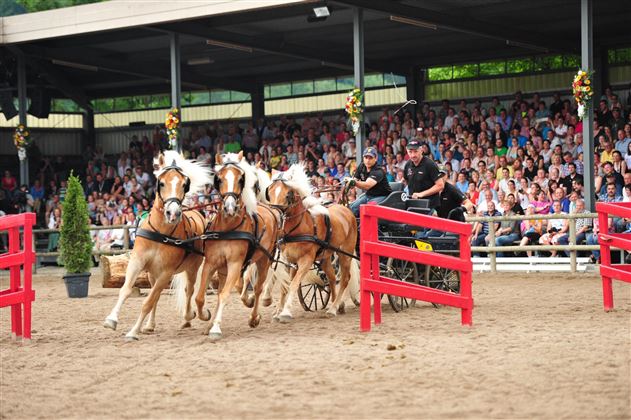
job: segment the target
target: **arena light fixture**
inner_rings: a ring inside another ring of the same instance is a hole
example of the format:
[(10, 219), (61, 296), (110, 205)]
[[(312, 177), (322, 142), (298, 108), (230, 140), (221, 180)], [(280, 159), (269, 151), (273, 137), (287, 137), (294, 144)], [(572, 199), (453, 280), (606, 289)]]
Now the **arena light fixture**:
[(98, 67), (95, 66), (78, 63), (61, 60), (54, 59), (52, 60), (51, 60), (53, 64), (78, 69), (89, 71), (96, 72), (98, 71)]
[(315, 16), (320, 19), (329, 17), (330, 15), (330, 11), (327, 6), (320, 6), (318, 7), (314, 7), (313, 10)]
[(428, 29), (437, 30), (438, 26), (434, 24), (427, 22), (417, 20), (404, 17), (391, 15), (390, 18), (391, 21), (410, 25), (424, 28)]
[(206, 40), (207, 45), (211, 45), (240, 51), (245, 52), (252, 53), (253, 49), (250, 47), (237, 44), (209, 39)]
[(210, 64), (214, 63), (214, 59), (213, 61), (210, 57), (200, 57), (198, 58), (192, 58), (187, 60), (187, 64), (191, 66), (199, 65)]

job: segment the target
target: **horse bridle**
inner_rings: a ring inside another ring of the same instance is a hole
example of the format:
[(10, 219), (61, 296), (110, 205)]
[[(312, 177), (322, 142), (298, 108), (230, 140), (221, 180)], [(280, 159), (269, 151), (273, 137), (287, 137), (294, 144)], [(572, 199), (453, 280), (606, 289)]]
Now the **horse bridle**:
[(221, 180), (217, 175), (219, 171), (216, 171), (213, 182), (213, 186), (223, 201), (227, 197), (233, 197), (238, 204), (240, 196), (243, 191), (245, 187), (245, 172), (239, 167), (237, 163), (233, 162), (229, 162), (222, 165), (224, 166), (219, 170), (221, 170), (229, 166), (233, 166), (237, 168), (242, 175), (239, 181), (239, 183), (241, 190), (239, 194), (231, 191), (230, 192), (222, 193), (220, 190), (220, 186)]
[(279, 210), (283, 213), (287, 212), (290, 209), (298, 204), (298, 203), (295, 197), (295, 192), (287, 184), (287, 180), (283, 178), (283, 174), (280, 174), (279, 177), (274, 180), (267, 188), (265, 193), (268, 203), (270, 202), (269, 189), (277, 182), (281, 182), (290, 189), (287, 195), (287, 205), (271, 204), (268, 205)]
[(182, 177), (186, 179), (184, 186), (184, 195), (181, 199), (178, 197), (171, 197), (165, 200), (163, 198), (161, 194), (161, 187), (158, 182), (157, 195), (163, 203), (163, 207), (167, 207), (169, 203), (174, 202), (181, 207), (184, 199), (190, 188), (190, 181), (189, 177), (184, 174), (181, 168), (177, 165), (175, 160), (173, 160), (172, 164), (161, 169), (163, 174), (170, 170), (174, 170), (178, 172)]

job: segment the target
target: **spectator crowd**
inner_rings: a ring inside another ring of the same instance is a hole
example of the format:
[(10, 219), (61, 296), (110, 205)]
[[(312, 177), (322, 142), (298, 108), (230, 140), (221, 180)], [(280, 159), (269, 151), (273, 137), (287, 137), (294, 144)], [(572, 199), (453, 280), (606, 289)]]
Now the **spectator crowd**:
[[(388, 181), (405, 183), (403, 169), (408, 159), (406, 144), (413, 139), (420, 141), (423, 153), (433, 159), (446, 173), (446, 179), (476, 205), (475, 213), (482, 216), (520, 214), (543, 215), (551, 213), (586, 213), (584, 198), (584, 153), (594, 153), (595, 188), (598, 200), (610, 202), (631, 201), (631, 96), (622, 100), (608, 87), (601, 98), (594, 99), (594, 151), (584, 149), (583, 122), (578, 119), (575, 104), (557, 93), (546, 103), (538, 93), (527, 95), (517, 92), (513, 99), (502, 104), (497, 97), (484, 107), (480, 100), (452, 102), (445, 100), (435, 108), (424, 102), (415, 113), (404, 109), (395, 114), (387, 108), (366, 119), (364, 147), (373, 146), (378, 150), (377, 162), (385, 169)], [(213, 164), (215, 153), (243, 151), (248, 161), (269, 170), (286, 170), (291, 164), (302, 162), (316, 187), (335, 186), (355, 172), (357, 144), (345, 116), (340, 114), (329, 118), (318, 115), (306, 115), (299, 120), (292, 116), (257, 121), (243, 125), (217, 122), (191, 128), (182, 140), (185, 157)], [(96, 225), (134, 224), (137, 218), (151, 207), (154, 190), (152, 156), (168, 144), (164, 130), (156, 126), (151, 136), (131, 136), (128, 149), (116, 156), (107, 156), (99, 149), (86, 151), (80, 173), (92, 222)], [(3, 171), (0, 194), (0, 212), (36, 211), (40, 226), (59, 227), (69, 169), (63, 157), (41, 157), (33, 184), (19, 186), (11, 171)], [(496, 225), (497, 245), (522, 244), (567, 244), (569, 236), (567, 219), (502, 222)], [(577, 240), (595, 243), (597, 228), (589, 218), (579, 218), (577, 224)], [(95, 246), (102, 250), (121, 243), (120, 231), (95, 235)], [(488, 245), (490, 227), (487, 223), (475, 223), (472, 245)], [(608, 229), (620, 231), (631, 230), (631, 221), (615, 220)], [(211, 190), (192, 198), (191, 206), (209, 201)], [(334, 192), (323, 193), (330, 199), (339, 199)]]

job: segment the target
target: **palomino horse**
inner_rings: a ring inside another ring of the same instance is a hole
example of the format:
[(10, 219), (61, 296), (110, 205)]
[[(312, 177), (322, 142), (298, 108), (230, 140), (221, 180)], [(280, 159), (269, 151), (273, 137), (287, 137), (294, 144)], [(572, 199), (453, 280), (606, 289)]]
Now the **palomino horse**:
[[(197, 273), (203, 259), (203, 240), (185, 241), (189, 238), (199, 237), (205, 230), (205, 218), (199, 211), (182, 211), (182, 203), (187, 192), (197, 193), (211, 182), (210, 169), (198, 163), (184, 159), (178, 152), (167, 151), (154, 159), (154, 163), (158, 168), (154, 173), (157, 180), (155, 201), (147, 219), (142, 222), (137, 231), (136, 239), (127, 268), (125, 282), (119, 293), (118, 301), (104, 322), (104, 326), (116, 330), (119, 314), (122, 306), (131, 293), (138, 274), (143, 270), (147, 270), (152, 281), (152, 287), (142, 306), (141, 313), (136, 323), (126, 336), (129, 339), (137, 340), (142, 323), (146, 316), (151, 313), (143, 332), (153, 331), (155, 327), (155, 310), (162, 290), (167, 287), (175, 274), (183, 273), (187, 281), (187, 292), (192, 295)], [(187, 312), (191, 312), (190, 303), (187, 307)]]
[(252, 308), (248, 324), (253, 328), (260, 324), (259, 304), (260, 297), (274, 254), (280, 221), (280, 213), (266, 205), (257, 205), (256, 188), (258, 178), (256, 170), (245, 161), (242, 153), (217, 156), (216, 161), (214, 185), (222, 200), (222, 208), (210, 224), (205, 235), (211, 243), (207, 244), (201, 277), (202, 281), (196, 296), (198, 315), (203, 321), (209, 321), (208, 312), (203, 310), (205, 302), (205, 292), (210, 275), (217, 272), (219, 279), (219, 290), (217, 308), (214, 317), (204, 330), (212, 339), (219, 339), (223, 336), (220, 326), (225, 306), (228, 302), (230, 293), (240, 279), (244, 269), (249, 263), (256, 264), (258, 279), (254, 286), (254, 298), (246, 297), (246, 289), (244, 284), (241, 297), (245, 305)]
[[(346, 207), (336, 204), (324, 208), (316, 198), (311, 196), (312, 189), (310, 180), (305, 173), (302, 164), (294, 164), (287, 172), (275, 174), (266, 194), (270, 205), (283, 210), (283, 244), (281, 248), (284, 257), (288, 263), (297, 264), (297, 268), (290, 271), (291, 280), (287, 295), (282, 290), (280, 305), (282, 310), (277, 318), (282, 322), (289, 322), (292, 318), (291, 311), (292, 299), (304, 277), (317, 261), (328, 279), (333, 303), (326, 313), (336, 315), (342, 304), (344, 293), (350, 281), (355, 286), (359, 281), (359, 265), (353, 259), (357, 237), (357, 222), (352, 212)], [(338, 255), (340, 280), (340, 290), (336, 292), (336, 275), (331, 258), (334, 253)]]

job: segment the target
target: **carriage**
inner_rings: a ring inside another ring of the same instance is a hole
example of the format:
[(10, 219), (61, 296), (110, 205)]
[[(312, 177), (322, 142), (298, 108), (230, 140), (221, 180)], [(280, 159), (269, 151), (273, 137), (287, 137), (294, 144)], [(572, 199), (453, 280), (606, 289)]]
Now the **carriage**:
[[(459, 255), (459, 237), (436, 230), (428, 230), (404, 223), (381, 221), (378, 228), (379, 240), (412, 247), (424, 251), (431, 251), (449, 255)], [(433, 266), (429, 266), (412, 263), (408, 261), (389, 258), (382, 258), (380, 262), (381, 275), (397, 280), (426, 286), (455, 293), (459, 293), (460, 283), (459, 272), (452, 270)], [(298, 290), (299, 301), (305, 311), (316, 311), (325, 307), (329, 300), (330, 289), (326, 276), (315, 266), (310, 281), (303, 282)], [(392, 193), (379, 206), (383, 206), (423, 214), (429, 214), (431, 210), (427, 199), (408, 199), (405, 193), (401, 182), (390, 182)], [(415, 305), (414, 300), (392, 295), (387, 295), (388, 302), (396, 313)]]

